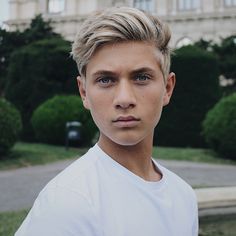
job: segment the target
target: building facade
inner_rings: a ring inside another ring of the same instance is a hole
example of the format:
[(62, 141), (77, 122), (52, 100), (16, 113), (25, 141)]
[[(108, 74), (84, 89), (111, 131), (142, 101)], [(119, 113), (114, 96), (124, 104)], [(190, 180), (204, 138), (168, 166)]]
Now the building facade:
[(23, 29), (28, 26), (31, 19), (37, 14), (42, 14), (45, 19), (51, 19), (55, 31), (61, 34), (68, 40), (73, 40), (75, 35), (83, 21), (90, 12), (112, 6), (133, 6), (150, 12), (155, 15), (157, 15), (168, 23), (169, 23), (172, 33), (172, 38), (171, 45), (174, 47), (178, 47), (201, 39), (218, 41), (222, 38), (235, 34), (236, 34), (236, 0), (151, 0), (79, 0), (9, 0), (10, 10), (10, 19), (6, 22), (10, 30)]

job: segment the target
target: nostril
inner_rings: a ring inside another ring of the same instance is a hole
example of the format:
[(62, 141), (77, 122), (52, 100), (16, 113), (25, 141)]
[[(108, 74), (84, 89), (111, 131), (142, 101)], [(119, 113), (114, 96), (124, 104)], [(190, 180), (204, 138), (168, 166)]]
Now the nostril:
[(116, 108), (119, 109), (125, 109), (134, 108), (135, 106), (135, 104), (129, 103), (118, 103), (120, 104), (116, 104)]
[(136, 102), (136, 97), (134, 88), (132, 83), (130, 83), (130, 80), (123, 78), (125, 79), (121, 79), (117, 86), (115, 91), (114, 92), (114, 104), (116, 108), (125, 109), (132, 108), (135, 106)]

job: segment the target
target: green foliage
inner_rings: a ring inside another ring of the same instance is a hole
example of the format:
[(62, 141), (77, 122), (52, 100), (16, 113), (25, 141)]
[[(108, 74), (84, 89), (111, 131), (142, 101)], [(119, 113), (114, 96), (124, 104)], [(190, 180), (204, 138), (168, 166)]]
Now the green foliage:
[(45, 164), (59, 161), (69, 159), (73, 159), (83, 155), (87, 150), (87, 148), (75, 148), (71, 147), (66, 150), (64, 145), (62, 146), (58, 146), (39, 143), (27, 143), (17, 142), (11, 150), (7, 155), (6, 158), (0, 161), (0, 171), (2, 170), (17, 169), (15, 168), (27, 167), (35, 165), (45, 165)]
[(5, 30), (0, 28), (0, 94), (1, 96), (4, 92), (5, 87), (6, 83), (7, 72), (7, 68), (9, 64), (10, 58), (11, 53), (17, 48), (22, 47), (20, 46), (24, 45), (24, 38), (22, 34), (18, 31), (13, 32), (9, 32)]
[(31, 125), (30, 127), (30, 120), (33, 110), (44, 101), (57, 94), (75, 94), (77, 91), (77, 87), (75, 77), (76, 73), (76, 67), (73, 61), (69, 56), (70, 47), (70, 43), (60, 38), (53, 38), (37, 41), (27, 46), (23, 47), (12, 54), (11, 61), (8, 70), (8, 80), (5, 92), (6, 98), (14, 104), (21, 112), (23, 121), (23, 139), (32, 141), (33, 134)]
[(236, 102), (236, 93), (223, 98), (208, 112), (205, 119), (203, 123), (203, 133), (205, 138), (207, 142), (210, 146), (212, 148), (218, 152), (224, 157), (234, 159), (236, 160)]
[(201, 39), (193, 44), (195, 45), (195, 46), (200, 48), (204, 50), (210, 51), (214, 50), (212, 48), (214, 44), (212, 40), (208, 41), (204, 40), (205, 39)]
[(8, 236), (13, 235), (20, 226), (27, 214), (28, 214), (29, 210), (20, 210), (22, 211), (14, 212), (1, 212), (0, 215), (0, 236)]
[(92, 121), (89, 111), (85, 110), (82, 103), (80, 97), (71, 95), (69, 96), (55, 96), (39, 106), (34, 112), (31, 120), (36, 136), (38, 140), (45, 143), (56, 144), (65, 144), (65, 128), (66, 122), (71, 121), (78, 121), (82, 123), (81, 131), (81, 135), (83, 140), (83, 144), (86, 145), (91, 143), (93, 137), (97, 130), (96, 127)]
[(6, 154), (16, 141), (18, 137), (18, 135), (21, 130), (22, 126), (20, 113), (17, 110), (13, 105), (4, 99), (0, 99), (0, 157), (1, 157)]
[(220, 74), (224, 76), (226, 79), (230, 79), (234, 81), (231, 83), (226, 87), (222, 88), (223, 92), (227, 94), (231, 93), (236, 91), (236, 35), (233, 35), (222, 39), (220, 43), (219, 44), (215, 43), (212, 41), (206, 41), (202, 39), (195, 43), (195, 47), (196, 46), (205, 50), (211, 51), (218, 57)]
[(61, 38), (61, 36), (53, 31), (53, 29), (51, 25), (49, 24), (52, 22), (48, 21), (44, 21), (41, 14), (37, 15), (33, 18), (30, 24), (30, 27), (28, 28), (23, 32), (26, 43), (31, 43), (38, 40), (49, 38), (53, 38), (57, 37)]
[(233, 35), (222, 40), (220, 44), (219, 45), (217, 44), (213, 45), (213, 49), (215, 53), (219, 56), (220, 66), (221, 73), (227, 78), (232, 78), (236, 79), (236, 35)]
[(172, 64), (171, 71), (175, 72), (177, 80), (176, 85), (172, 99), (169, 105), (164, 108), (161, 121), (156, 130), (154, 139), (154, 143), (162, 146), (203, 147), (204, 145), (204, 141), (201, 135), (201, 124), (207, 112), (218, 100), (220, 96), (218, 81), (218, 68), (217, 59), (210, 53), (193, 46), (186, 46), (175, 51), (175, 54), (172, 59)]
[(31, 22), (30, 27), (26, 29), (22, 32), (18, 31), (7, 31), (3, 29), (0, 29), (0, 95), (4, 94), (7, 78), (7, 69), (9, 65), (10, 61), (10, 57), (12, 53), (13, 52), (21, 47), (29, 44), (38, 40), (53, 38), (61, 38), (61, 36), (53, 32), (53, 30), (51, 26), (50, 27), (50, 22), (44, 21), (41, 15), (37, 15)]

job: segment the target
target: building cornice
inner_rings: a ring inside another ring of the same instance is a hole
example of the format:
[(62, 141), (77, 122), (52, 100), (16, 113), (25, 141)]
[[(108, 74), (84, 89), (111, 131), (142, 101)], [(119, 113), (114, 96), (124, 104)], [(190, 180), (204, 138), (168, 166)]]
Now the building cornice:
[(231, 19), (236, 18), (236, 13), (235, 11), (233, 12), (223, 12), (205, 13), (198, 13), (193, 14), (189, 12), (187, 13), (182, 13), (174, 15), (169, 14), (171, 15), (162, 16), (161, 18), (166, 21), (169, 22), (187, 21), (195, 21), (199, 20), (199, 21), (203, 20), (220, 19)]

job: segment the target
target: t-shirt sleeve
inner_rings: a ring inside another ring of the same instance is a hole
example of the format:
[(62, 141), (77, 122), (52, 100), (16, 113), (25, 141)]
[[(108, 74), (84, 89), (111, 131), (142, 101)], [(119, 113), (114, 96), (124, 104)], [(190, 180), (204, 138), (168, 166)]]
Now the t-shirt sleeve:
[(95, 213), (91, 205), (85, 197), (75, 192), (68, 190), (64, 188), (59, 188), (53, 187), (42, 192), (39, 196), (35, 202), (33, 207), (24, 221), (21, 226), (15, 234), (15, 236), (57, 236), (76, 236), (80, 235), (93, 236), (100, 236), (103, 234), (100, 231), (99, 223)]

